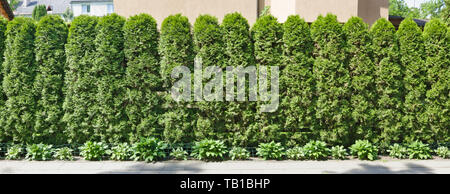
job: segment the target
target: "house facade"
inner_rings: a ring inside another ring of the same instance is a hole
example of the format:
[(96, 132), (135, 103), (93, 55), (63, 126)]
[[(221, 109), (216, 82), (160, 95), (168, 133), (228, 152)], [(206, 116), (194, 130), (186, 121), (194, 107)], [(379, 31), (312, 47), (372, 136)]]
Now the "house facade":
[(70, 3), (71, 8), (75, 17), (79, 16), (80, 15), (103, 16), (107, 15), (108, 14), (114, 13), (114, 7), (113, 0), (72, 0)]
[(15, 12), (14, 10), (14, 15), (16, 16), (31, 17), (34, 9), (37, 5), (45, 5), (47, 8), (47, 14), (59, 15), (62, 16), (65, 11), (69, 8), (70, 4), (70, 0), (23, 0), (18, 3)]

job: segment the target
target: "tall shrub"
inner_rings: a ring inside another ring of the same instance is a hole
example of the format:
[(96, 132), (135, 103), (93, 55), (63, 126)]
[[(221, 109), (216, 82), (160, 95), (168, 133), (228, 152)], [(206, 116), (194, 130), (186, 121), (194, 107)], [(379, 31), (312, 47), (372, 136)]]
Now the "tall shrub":
[(33, 138), (38, 142), (53, 143), (64, 143), (65, 139), (62, 135), (63, 125), (62, 127), (61, 119), (63, 112), (62, 108), (63, 98), (62, 90), (64, 75), (64, 68), (66, 60), (65, 53), (65, 44), (67, 39), (68, 31), (67, 27), (61, 17), (53, 15), (49, 15), (42, 18), (37, 25), (35, 45), (36, 51), (36, 56), (37, 74), (34, 84), (34, 88), (37, 98), (36, 117), (36, 121), (33, 132)]
[[(196, 19), (193, 30), (193, 35), (197, 59), (201, 59), (202, 63), (202, 70), (206, 71), (208, 67), (215, 66), (220, 67), (223, 71), (225, 66), (224, 50), (224, 46), (222, 38), (221, 29), (217, 18), (209, 15), (201, 15)], [(201, 99), (204, 101), (197, 102), (198, 112), (198, 117), (196, 127), (194, 133), (196, 140), (200, 141), (204, 139), (217, 139), (219, 134), (225, 132), (225, 124), (224, 113), (226, 109), (225, 103), (220, 101), (206, 101), (206, 99)], [(218, 77), (213, 75), (209, 78), (202, 79), (202, 89), (207, 82), (219, 79), (223, 80), (226, 76)], [(223, 91), (224, 88), (214, 88), (213, 93), (217, 89)]]
[(450, 82), (449, 63), (450, 65), (450, 36), (450, 32), (444, 23), (438, 19), (434, 19), (426, 24), (423, 35), (425, 43), (426, 62), (428, 90), (426, 94), (426, 112), (427, 122), (432, 134), (431, 142), (449, 142), (450, 116), (450, 111), (448, 108), (450, 104), (449, 92)]
[(346, 47), (345, 36), (341, 23), (340, 25), (335, 15), (329, 14), (325, 16), (319, 16), (317, 20), (312, 24), (311, 29), (312, 36), (315, 43), (314, 54), (316, 58), (315, 60), (313, 73), (315, 78), (318, 98), (316, 105), (316, 116), (319, 123), (321, 139), (332, 144), (341, 144), (348, 145), (352, 143), (351, 115), (350, 96), (350, 77), (346, 54)]
[[(251, 34), (254, 44), (254, 54), (257, 66), (267, 66), (269, 71), (270, 66), (279, 66), (279, 68), (283, 70), (281, 62), (282, 58), (283, 34), (283, 25), (279, 23), (275, 17), (271, 15), (264, 15), (257, 20), (251, 30)], [(281, 131), (282, 129), (280, 120), (281, 120), (279, 109), (277, 111), (269, 113), (262, 113), (258, 111), (257, 115), (259, 127), (259, 141), (262, 142), (281, 141)], [(271, 72), (268, 71), (267, 78), (267, 88), (271, 88)], [(267, 102), (258, 101), (258, 109)], [(260, 84), (259, 87), (263, 87)]]
[[(224, 39), (226, 59), (226, 65), (231, 66), (235, 68), (239, 66), (246, 67), (255, 65), (255, 59), (253, 55), (253, 46), (250, 34), (248, 21), (240, 13), (230, 13), (225, 16), (222, 22), (222, 34)], [(226, 123), (225, 125), (228, 130), (228, 135), (221, 139), (227, 139), (227, 143), (231, 144), (234, 146), (257, 146), (258, 144), (257, 133), (259, 129), (255, 120), (256, 114), (256, 103), (248, 101), (240, 102), (236, 100), (236, 94), (234, 101), (226, 103), (227, 108), (225, 114)], [(236, 78), (234, 79), (234, 85), (236, 86)], [(236, 87), (234, 89), (236, 92)]]
[(384, 143), (397, 142), (401, 142), (403, 138), (403, 130), (401, 121), (403, 109), (402, 110), (404, 89), (403, 88), (403, 70), (398, 60), (398, 52), (397, 40), (395, 36), (395, 28), (392, 23), (383, 18), (378, 20), (377, 20), (370, 30), (372, 38), (373, 61), (375, 66), (375, 76), (377, 100), (376, 104), (377, 114), (377, 129), (380, 134), (380, 140)]
[(125, 111), (125, 103), (124, 99), (125, 95), (124, 85), (125, 73), (124, 42), (123, 27), (126, 20), (122, 17), (116, 14), (112, 14), (100, 18), (97, 27), (97, 35), (95, 41), (96, 51), (95, 56), (96, 58), (92, 67), (92, 75), (95, 80), (97, 91), (95, 104), (92, 108), (95, 114), (94, 119), (94, 123), (95, 136), (106, 142), (118, 142), (128, 140), (127, 136), (129, 131), (128, 120)]
[(424, 61), (424, 44), (422, 35), (422, 31), (411, 18), (403, 20), (396, 34), (399, 41), (399, 52), (401, 56), (400, 60), (401, 64), (405, 69), (404, 79), (403, 81), (405, 85), (404, 113), (403, 121), (405, 128), (405, 140), (410, 142), (415, 140), (428, 141), (431, 139), (431, 132), (426, 124), (424, 120), (425, 100), (427, 87), (426, 84), (426, 69)]
[(18, 17), (8, 23), (7, 30), (7, 36), (5, 54), (5, 61), (3, 64), (3, 89), (7, 97), (5, 115), (3, 123), (3, 126), (7, 136), (12, 137), (14, 142), (29, 143), (33, 142), (33, 134), (35, 107), (35, 96), (33, 92), (33, 84), (36, 72), (35, 56), (34, 49), (35, 29), (36, 27), (33, 20), (29, 18)]
[(1, 142), (6, 139), (6, 136), (3, 131), (4, 129), (2, 122), (4, 120), (5, 112), (5, 105), (6, 97), (3, 90), (1, 83), (3, 82), (3, 70), (2, 65), (4, 61), (4, 56), (3, 54), (5, 50), (6, 39), (6, 35), (7, 25), (8, 21), (4, 18), (0, 18), (0, 142)]
[(178, 14), (176, 15), (171, 15), (164, 20), (161, 27), (161, 35), (159, 45), (159, 53), (161, 57), (161, 73), (164, 83), (164, 89), (167, 91), (165, 99), (165, 104), (164, 108), (167, 110), (160, 121), (160, 124), (164, 127), (163, 136), (164, 140), (170, 143), (184, 143), (191, 142), (193, 134), (193, 127), (196, 121), (195, 116), (195, 110), (191, 107), (190, 102), (177, 102), (173, 100), (170, 94), (171, 88), (176, 80), (171, 78), (172, 69), (178, 66), (187, 66), (192, 72), (194, 68), (194, 48), (191, 33), (191, 27), (187, 17)]
[(32, 18), (37, 21), (38, 21), (43, 17), (47, 15), (47, 10), (46, 5), (41, 5), (43, 4), (39, 5), (38, 5), (34, 7), (32, 14)]
[(64, 91), (65, 100), (63, 104), (64, 116), (62, 120), (65, 124), (65, 128), (64, 132), (68, 139), (68, 143), (82, 143), (95, 140), (93, 130), (93, 115), (90, 111), (90, 107), (95, 106), (96, 85), (90, 72), (95, 58), (94, 56), (96, 47), (94, 41), (97, 33), (96, 28), (98, 21), (97, 17), (83, 15), (75, 18), (72, 22), (69, 31), (68, 40), (66, 46), (66, 55), (67, 61), (65, 70)]
[(286, 144), (290, 146), (306, 144), (309, 140), (316, 137), (313, 132), (316, 128), (314, 103), (316, 99), (314, 94), (315, 88), (312, 69), (314, 61), (312, 57), (313, 43), (308, 24), (297, 15), (293, 16), (289, 16), (283, 26), (284, 33), (283, 36), (283, 65), (286, 67), (281, 71), (280, 88), (281, 102), (280, 109), (283, 116), (281, 127), (287, 132), (288, 136)]
[(351, 97), (350, 102), (352, 110), (352, 117), (354, 125), (355, 134), (354, 138), (359, 139), (375, 140), (378, 136), (375, 126), (378, 124), (375, 122), (376, 114), (376, 110), (375, 105), (376, 105), (375, 76), (375, 67), (372, 59), (371, 42), (368, 25), (359, 17), (351, 17), (344, 26), (344, 31), (347, 37), (349, 64), (351, 79)]
[(126, 101), (126, 112), (129, 119), (130, 127), (130, 138), (131, 142), (138, 141), (140, 137), (157, 137), (162, 132), (158, 123), (158, 119), (162, 112), (161, 107), (162, 102), (161, 95), (158, 93), (161, 89), (161, 79), (159, 73), (159, 61), (158, 46), (159, 34), (156, 21), (153, 17), (147, 14), (140, 14), (129, 18), (125, 24), (124, 29), (124, 52), (127, 60), (126, 77), (127, 90)]

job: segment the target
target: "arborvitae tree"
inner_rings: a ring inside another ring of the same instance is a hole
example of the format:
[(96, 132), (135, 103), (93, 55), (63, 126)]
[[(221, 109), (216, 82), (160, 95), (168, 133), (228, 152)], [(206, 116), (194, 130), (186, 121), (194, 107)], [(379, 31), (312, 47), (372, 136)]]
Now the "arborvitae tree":
[(129, 18), (125, 24), (124, 29), (125, 48), (124, 51), (127, 61), (126, 76), (127, 91), (126, 100), (126, 112), (129, 119), (131, 130), (130, 137), (132, 142), (139, 140), (140, 137), (158, 137), (162, 132), (158, 123), (158, 119), (162, 112), (161, 108), (162, 100), (159, 91), (161, 91), (161, 78), (159, 72), (159, 61), (158, 46), (159, 34), (156, 21), (153, 17), (147, 14), (140, 14)]
[(4, 60), (4, 56), (3, 54), (5, 50), (6, 38), (7, 20), (4, 18), (0, 18), (0, 142), (6, 140), (6, 135), (4, 135), (3, 128), (4, 128), (2, 122), (4, 118), (5, 114), (5, 105), (6, 97), (3, 91), (1, 84), (3, 81), (3, 74), (2, 65)]
[(380, 141), (386, 144), (393, 142), (401, 142), (403, 138), (402, 124), (401, 120), (403, 116), (402, 112), (403, 96), (404, 92), (403, 83), (403, 70), (398, 60), (398, 49), (395, 34), (395, 28), (391, 22), (384, 18), (381, 18), (373, 25), (370, 31), (372, 41), (373, 61), (375, 65), (375, 75), (377, 102), (376, 106), (377, 110), (377, 129), (380, 136)]
[(47, 15), (47, 10), (46, 5), (38, 5), (34, 7), (32, 14), (32, 18), (37, 21), (38, 21), (43, 17)]
[(426, 83), (426, 67), (423, 59), (424, 57), (424, 46), (423, 42), (422, 31), (411, 18), (403, 20), (396, 34), (399, 41), (399, 49), (401, 65), (405, 68), (404, 81), (405, 87), (404, 112), (403, 122), (405, 129), (404, 134), (406, 135), (405, 140), (409, 142), (416, 140), (427, 141), (431, 139), (431, 131), (428, 126), (425, 125), (424, 117), (425, 107), (425, 100), (427, 88)]
[(61, 119), (63, 112), (62, 108), (63, 100), (63, 95), (62, 91), (64, 75), (64, 68), (66, 60), (65, 53), (65, 48), (68, 32), (67, 27), (60, 16), (53, 15), (49, 15), (42, 18), (37, 25), (35, 42), (37, 73), (34, 84), (34, 88), (37, 98), (36, 117), (36, 121), (33, 132), (33, 139), (37, 142), (42, 142), (56, 144), (61, 143), (65, 143), (66, 138), (64, 138), (62, 130), (63, 130)]
[(326, 17), (319, 16), (317, 20), (312, 24), (311, 29), (312, 36), (315, 43), (314, 55), (317, 57), (314, 64), (314, 75), (316, 83), (318, 99), (316, 105), (316, 116), (320, 126), (320, 135), (321, 139), (330, 143), (348, 145), (352, 143), (351, 113), (350, 96), (351, 96), (350, 89), (350, 77), (348, 65), (346, 57), (346, 45), (344, 32), (335, 15), (329, 14)]
[(96, 58), (91, 70), (97, 87), (96, 102), (92, 109), (95, 114), (94, 118), (95, 122), (94, 128), (95, 132), (95, 136), (106, 142), (119, 142), (128, 140), (129, 129), (127, 116), (125, 110), (125, 75), (124, 46), (124, 42), (123, 27), (126, 19), (116, 14), (112, 14), (100, 18), (97, 27), (97, 35), (95, 40), (96, 50)]
[(361, 18), (352, 16), (344, 26), (344, 31), (347, 37), (347, 43), (349, 48), (348, 52), (349, 56), (349, 64), (351, 79), (351, 99), (350, 103), (352, 107), (352, 115), (355, 133), (355, 139), (365, 139), (374, 141), (378, 136), (376, 129), (377, 122), (375, 122), (376, 114), (376, 107), (375, 109), (376, 102), (375, 77), (375, 67), (372, 58), (372, 52), (370, 46), (372, 41), (369, 32), (369, 27)]
[(315, 94), (314, 96), (315, 86), (312, 71), (314, 61), (312, 57), (313, 45), (309, 27), (307, 23), (297, 15), (293, 15), (288, 17), (283, 26), (284, 31), (283, 38), (284, 45), (283, 48), (283, 64), (285, 67), (281, 73), (280, 88), (281, 101), (280, 110), (283, 117), (282, 122), (282, 126), (287, 133), (288, 138), (286, 143), (288, 146), (303, 145), (315, 137), (313, 132), (315, 129)]
[(449, 89), (450, 85), (450, 73), (449, 69), (450, 59), (450, 36), (449, 38), (450, 32), (445, 24), (438, 19), (434, 19), (426, 24), (423, 35), (425, 43), (426, 62), (428, 89), (426, 96), (426, 114), (428, 125), (431, 129), (432, 137), (431, 142), (449, 142), (450, 124), (450, 110), (447, 108), (450, 107)]
[[(197, 18), (193, 28), (195, 49), (197, 54), (196, 57), (202, 61), (202, 67), (204, 72), (208, 66), (216, 66), (224, 70), (225, 66), (224, 46), (222, 38), (221, 29), (217, 18), (209, 15), (202, 15)], [(224, 115), (226, 108), (226, 104), (223, 102), (213, 101), (211, 102), (204, 100), (196, 103), (199, 110), (198, 115), (197, 124), (194, 133), (196, 140), (211, 139), (218, 139), (217, 133), (218, 134), (226, 132)], [(203, 87), (205, 83), (214, 79), (221, 79), (213, 77), (214, 75), (209, 79), (202, 79)], [(222, 80), (226, 77), (223, 75)]]
[(64, 92), (65, 98), (63, 106), (64, 114), (63, 121), (65, 124), (65, 134), (67, 137), (69, 143), (83, 143), (90, 140), (95, 140), (93, 128), (94, 125), (93, 116), (89, 109), (95, 105), (95, 96), (97, 93), (96, 87), (98, 86), (94, 82), (94, 78), (90, 73), (95, 57), (95, 48), (96, 27), (98, 20), (96, 17), (83, 15), (75, 18), (71, 24), (69, 31), (68, 42), (66, 46), (66, 53), (67, 61), (65, 71), (65, 79)]
[[(226, 59), (226, 66), (238, 67), (239, 66), (246, 67), (255, 65), (255, 60), (253, 54), (253, 44), (250, 35), (248, 22), (240, 13), (232, 13), (225, 16), (222, 23), (222, 34), (224, 39)], [(237, 146), (256, 146), (258, 143), (258, 138), (257, 136), (259, 129), (258, 123), (256, 123), (255, 119), (257, 111), (255, 102), (246, 101), (244, 102), (238, 102), (236, 98), (235, 94), (235, 101), (226, 103), (227, 109), (225, 113), (226, 127), (229, 130), (228, 135), (220, 139), (227, 139), (228, 143)]]
[(445, 6), (441, 12), (441, 17), (443, 22), (446, 23), (447, 23), (448, 26), (450, 26), (450, 0), (444, 0), (445, 4)]
[[(268, 92), (271, 87), (270, 77), (271, 78), (270, 66), (279, 66), (280, 70), (283, 70), (281, 63), (282, 59), (283, 33), (283, 25), (279, 23), (275, 17), (271, 15), (264, 15), (257, 20), (251, 30), (251, 34), (254, 44), (254, 54), (257, 66), (266, 66), (268, 70), (267, 79), (266, 77)], [(282, 132), (280, 109), (274, 112), (268, 113), (263, 113), (258, 110), (264, 104), (268, 102), (258, 101), (258, 105), (257, 122), (259, 126), (259, 142), (267, 142), (276, 141), (278, 142), (282, 140), (281, 132)]]
[(33, 133), (35, 108), (35, 97), (33, 91), (33, 84), (36, 72), (34, 48), (35, 29), (36, 27), (33, 20), (29, 18), (18, 17), (8, 23), (7, 30), (7, 36), (5, 54), (5, 61), (3, 64), (3, 89), (7, 97), (5, 114), (3, 125), (6, 135), (12, 137), (14, 142), (27, 143), (33, 143)]
[(160, 124), (164, 127), (163, 138), (164, 140), (171, 143), (184, 143), (191, 142), (193, 135), (193, 125), (194, 127), (196, 122), (195, 115), (195, 110), (191, 107), (190, 102), (176, 102), (171, 96), (170, 92), (173, 85), (176, 81), (170, 77), (173, 69), (178, 66), (187, 66), (192, 72), (194, 68), (194, 48), (191, 33), (191, 27), (187, 17), (178, 14), (176, 15), (171, 15), (164, 20), (161, 27), (161, 35), (159, 45), (159, 53), (161, 57), (161, 73), (164, 83), (164, 87), (167, 92), (165, 99), (165, 108), (167, 111), (162, 117)]

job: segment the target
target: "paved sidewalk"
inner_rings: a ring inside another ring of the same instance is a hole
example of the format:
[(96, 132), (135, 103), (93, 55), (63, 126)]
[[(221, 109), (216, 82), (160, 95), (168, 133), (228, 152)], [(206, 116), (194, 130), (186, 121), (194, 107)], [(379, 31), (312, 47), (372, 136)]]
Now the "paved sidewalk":
[(439, 174), (450, 174), (450, 160), (445, 160), (441, 159), (422, 161), (416, 160), (402, 160), (384, 159), (372, 162), (355, 160), (337, 161), (264, 161), (256, 159), (249, 161), (203, 162), (190, 160), (188, 161), (169, 161), (154, 163), (132, 162), (116, 162), (112, 161), (94, 162), (79, 160), (70, 162), (54, 161), (39, 162), (33, 161), (12, 161), (0, 160), (0, 174), (85, 174), (118, 174), (192, 174), (294, 174), (333, 174), (337, 173), (354, 174), (409, 174), (413, 173), (424, 174), (434, 173)]

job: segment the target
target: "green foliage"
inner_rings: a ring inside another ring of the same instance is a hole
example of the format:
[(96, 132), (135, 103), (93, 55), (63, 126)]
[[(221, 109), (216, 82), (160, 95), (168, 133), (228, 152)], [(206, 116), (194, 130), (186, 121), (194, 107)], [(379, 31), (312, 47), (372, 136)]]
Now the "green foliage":
[(286, 145), (290, 146), (306, 144), (311, 139), (318, 136), (314, 133), (316, 128), (315, 109), (314, 105), (316, 98), (314, 93), (315, 87), (312, 69), (314, 61), (312, 57), (313, 43), (311, 36), (309, 27), (307, 23), (297, 15), (289, 17), (283, 25), (283, 64), (284, 68), (281, 73), (280, 84), (280, 89), (281, 101), (280, 108), (282, 116), (281, 120), (283, 128), (289, 133)]
[(423, 142), (419, 141), (415, 141), (408, 145), (408, 149), (409, 159), (418, 159), (422, 160), (431, 159), (432, 157), (431, 152), (432, 154), (432, 151), (428, 144), (424, 144)]
[(120, 143), (110, 148), (112, 149), (108, 150), (107, 149), (107, 154), (110, 155), (110, 159), (118, 161), (124, 161), (129, 160), (132, 154), (132, 150), (133, 151), (131, 147), (128, 143)]
[(54, 150), (54, 153), (53, 157), (58, 160), (62, 160), (71, 161), (74, 159), (73, 156), (73, 150), (67, 147), (62, 147), (64, 148), (59, 148)]
[(158, 124), (158, 120), (163, 111), (161, 106), (162, 102), (161, 94), (157, 94), (161, 89), (161, 79), (159, 73), (159, 61), (158, 46), (159, 34), (156, 21), (154, 18), (146, 14), (140, 14), (129, 18), (124, 26), (124, 52), (127, 60), (127, 64), (125, 80), (127, 89), (126, 94), (126, 113), (128, 117), (130, 126), (130, 141), (136, 141), (140, 137), (157, 136), (161, 134), (160, 126)]
[(447, 23), (448, 26), (450, 26), (450, 0), (444, 0), (445, 6), (442, 10), (441, 13), (441, 18), (443, 22)]
[(80, 152), (80, 156), (84, 157), (85, 160), (96, 161), (103, 160), (104, 157), (107, 153), (108, 147), (109, 146), (102, 142), (95, 142), (87, 141), (84, 145), (79, 147)]
[(61, 119), (64, 113), (62, 107), (64, 99), (62, 89), (64, 80), (64, 68), (66, 60), (65, 53), (65, 48), (68, 32), (67, 27), (62, 19), (56, 15), (49, 15), (42, 18), (38, 23), (36, 31), (35, 45), (37, 72), (34, 84), (34, 92), (37, 98), (36, 117), (34, 128), (33, 137), (34, 141), (57, 144), (65, 143), (66, 139), (63, 135), (63, 126)]
[(23, 150), (22, 145), (13, 145), (9, 147), (8, 148), (7, 153), (5, 155), (7, 160), (19, 160), (22, 156), (23, 152), (22, 152)]
[(345, 146), (333, 146), (330, 150), (331, 155), (333, 159), (343, 160), (346, 159), (347, 155), (348, 155), (347, 150), (343, 147)]
[(389, 3), (389, 14), (392, 15), (397, 16), (401, 16), (405, 17), (409, 15), (410, 10), (408, 6), (405, 1), (406, 0), (390, 0)]
[(32, 18), (37, 21), (40, 21), (41, 18), (47, 15), (47, 10), (46, 5), (41, 5), (43, 4), (39, 5), (38, 5), (34, 7), (32, 14)]
[(188, 152), (186, 151), (181, 147), (180, 147), (176, 149), (171, 150), (170, 156), (176, 160), (187, 160)]
[(293, 147), (295, 148), (291, 148), (287, 150), (286, 151), (286, 157), (291, 160), (301, 160), (306, 159), (305, 154), (305, 153), (302, 147)]
[(427, 126), (426, 127), (431, 129), (430, 134), (432, 137), (432, 142), (446, 142), (450, 141), (449, 137), (450, 121), (450, 113), (448, 109), (450, 101), (449, 94), (450, 81), (449, 70), (448, 72), (450, 61), (450, 36), (447, 36), (450, 32), (444, 23), (437, 19), (434, 19), (426, 24), (423, 35), (425, 43), (426, 65), (426, 78), (428, 90), (426, 92), (426, 111), (424, 116), (426, 119)]
[(355, 156), (361, 160), (370, 160), (372, 161), (377, 159), (378, 157), (378, 150), (377, 146), (373, 145), (367, 140), (358, 140), (350, 147), (351, 155), (354, 156)]
[(396, 143), (397, 144), (391, 145), (388, 151), (390, 156), (394, 158), (402, 159), (407, 158), (408, 151), (407, 148), (401, 145)]
[(341, 25), (337, 20), (336, 15), (328, 14), (326, 17), (321, 16), (311, 25), (311, 33), (315, 44), (314, 53), (316, 57), (313, 69), (313, 74), (316, 84), (317, 101), (316, 106), (316, 116), (319, 126), (320, 138), (332, 144), (336, 144), (349, 145), (352, 140), (353, 131), (351, 127), (351, 111), (350, 100), (351, 94), (350, 85), (351, 83), (348, 64), (346, 56), (346, 49), (345, 34)]
[(375, 65), (375, 72), (376, 92), (377, 100), (376, 104), (377, 114), (377, 118), (376, 122), (378, 127), (377, 129), (380, 136), (380, 141), (386, 143), (403, 141), (404, 132), (403, 131), (401, 119), (402, 119), (404, 87), (403, 86), (403, 69), (399, 63), (398, 58), (398, 47), (396, 43), (395, 28), (387, 19), (382, 18), (377, 20), (370, 30), (370, 34), (372, 38), (373, 61)]
[(405, 129), (404, 132), (406, 136), (405, 140), (409, 142), (417, 139), (427, 141), (431, 139), (431, 132), (425, 123), (424, 118), (426, 90), (427, 89), (426, 82), (426, 67), (423, 59), (424, 57), (424, 46), (423, 42), (422, 31), (412, 19), (405, 19), (400, 25), (399, 30), (395, 33), (399, 42), (399, 53), (401, 56), (400, 61), (402, 66), (405, 70), (404, 78), (405, 92), (404, 105), (403, 109), (404, 114), (403, 121)]
[(130, 158), (136, 161), (140, 161), (151, 162), (156, 161), (166, 158), (166, 154), (164, 150), (167, 148), (167, 144), (164, 142), (152, 137), (153, 138), (143, 138), (138, 142), (134, 143), (132, 146), (133, 155)]
[(94, 126), (95, 136), (105, 142), (122, 142), (128, 140), (129, 128), (125, 111), (125, 97), (126, 93), (124, 89), (125, 69), (124, 60), (124, 44), (123, 27), (126, 20), (122, 17), (116, 14), (112, 14), (100, 18), (97, 27), (97, 35), (95, 40), (96, 52), (96, 58), (92, 67), (92, 76), (97, 87), (97, 91), (95, 104), (91, 108), (94, 113)]
[(90, 140), (95, 140), (93, 126), (94, 126), (93, 115), (90, 111), (90, 107), (94, 106), (95, 102), (95, 96), (97, 93), (96, 85), (91, 73), (91, 69), (95, 56), (94, 57), (96, 47), (94, 41), (97, 33), (95, 29), (98, 21), (96, 17), (82, 15), (74, 19), (69, 30), (68, 42), (66, 45), (66, 53), (67, 61), (65, 70), (64, 95), (65, 97), (63, 106), (64, 116), (62, 120), (65, 124), (65, 130), (64, 132), (68, 139), (68, 143), (83, 143)]
[(65, 21), (68, 22), (72, 21), (74, 19), (74, 15), (72, 9), (68, 7), (67, 7), (63, 14), (62, 15)]
[(250, 155), (249, 151), (244, 148), (238, 147), (234, 147), (229, 151), (229, 155), (232, 161), (233, 160), (245, 160), (249, 159)]
[(52, 145), (47, 145), (40, 143), (41, 144), (36, 144), (28, 145), (26, 148), (27, 153), (26, 154), (26, 159), (31, 160), (44, 161), (53, 159), (53, 154), (54, 150), (52, 149)]
[(36, 27), (33, 20), (29, 18), (17, 17), (8, 23), (6, 34), (7, 36), (5, 54), (5, 60), (2, 67), (3, 79), (3, 90), (7, 98), (2, 124), (5, 133), (4, 136), (11, 138), (13, 142), (30, 143), (34, 142), (33, 135), (33, 129), (35, 122), (35, 108), (36, 104), (35, 95), (33, 91), (33, 85), (36, 69), (34, 48), (35, 31)]
[(442, 146), (440, 147), (439, 147), (435, 150), (434, 151), (436, 154), (438, 156), (445, 159), (450, 157), (450, 153), (448, 147)]
[(276, 143), (273, 141), (269, 143), (260, 143), (257, 149), (257, 155), (261, 157), (265, 160), (271, 159), (276, 160), (280, 160), (284, 157), (285, 153), (284, 152), (285, 150), (281, 144), (282, 143)]
[(327, 148), (327, 144), (325, 142), (319, 141), (310, 141), (303, 147), (303, 151), (306, 159), (315, 160), (326, 160), (330, 154), (330, 150)]
[(5, 134), (7, 133), (3, 131), (3, 126), (2, 121), (4, 120), (5, 112), (5, 105), (6, 97), (4, 93), (3, 88), (1, 84), (3, 81), (3, 70), (2, 65), (4, 61), (4, 55), (6, 40), (6, 35), (7, 25), (8, 21), (4, 18), (0, 18), (0, 142), (7, 138)]
[(193, 149), (191, 155), (195, 158), (199, 160), (214, 161), (218, 161), (223, 160), (226, 155), (228, 152), (227, 147), (224, 142), (219, 140), (214, 140), (206, 139), (195, 143), (192, 149)]
[(360, 17), (351, 17), (344, 26), (344, 31), (347, 37), (347, 41), (349, 54), (349, 65), (351, 77), (351, 98), (350, 102), (352, 110), (351, 116), (352, 114), (355, 136), (352, 138), (373, 140), (378, 137), (376, 130), (376, 109), (375, 107), (377, 98), (375, 88), (375, 66), (372, 59), (371, 39), (368, 26)]

